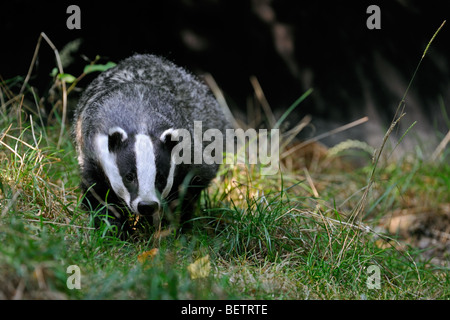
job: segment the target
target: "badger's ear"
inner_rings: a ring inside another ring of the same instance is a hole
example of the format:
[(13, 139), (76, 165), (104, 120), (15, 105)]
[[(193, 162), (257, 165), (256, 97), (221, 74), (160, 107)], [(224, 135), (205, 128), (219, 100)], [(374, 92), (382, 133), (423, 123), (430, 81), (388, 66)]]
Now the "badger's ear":
[(108, 148), (110, 152), (115, 152), (121, 144), (124, 141), (128, 138), (127, 134), (122, 128), (118, 127), (114, 127), (109, 130), (108, 143)]
[(171, 149), (176, 145), (179, 140), (179, 130), (177, 129), (169, 128), (162, 133), (160, 137), (161, 142), (168, 146), (169, 149)]

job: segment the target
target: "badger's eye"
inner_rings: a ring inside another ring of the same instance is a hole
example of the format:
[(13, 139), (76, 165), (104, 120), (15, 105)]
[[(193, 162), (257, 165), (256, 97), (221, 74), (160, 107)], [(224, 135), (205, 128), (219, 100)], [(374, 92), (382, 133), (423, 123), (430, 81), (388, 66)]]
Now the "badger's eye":
[(134, 173), (132, 172), (128, 173), (125, 176), (125, 180), (130, 183), (135, 181), (136, 177)]

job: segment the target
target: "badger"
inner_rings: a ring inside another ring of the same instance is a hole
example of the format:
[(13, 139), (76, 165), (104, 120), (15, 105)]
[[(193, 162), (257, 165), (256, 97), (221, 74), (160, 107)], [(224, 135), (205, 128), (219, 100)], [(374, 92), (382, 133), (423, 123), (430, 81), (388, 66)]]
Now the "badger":
[(226, 130), (229, 124), (209, 88), (191, 73), (162, 57), (146, 54), (135, 54), (102, 73), (90, 83), (80, 98), (74, 114), (73, 133), (81, 176), (81, 187), (85, 195), (83, 202), (90, 208), (102, 208), (101, 213), (108, 214), (114, 223), (122, 226), (130, 214), (147, 217), (153, 224), (158, 225), (164, 212), (163, 208), (181, 208), (178, 223), (182, 223), (189, 219), (191, 215), (201, 191), (206, 188), (217, 173), (219, 164), (193, 163), (176, 163), (171, 153), (177, 140), (177, 130), (185, 129), (192, 133), (195, 121), (201, 121), (203, 131), (210, 129)]

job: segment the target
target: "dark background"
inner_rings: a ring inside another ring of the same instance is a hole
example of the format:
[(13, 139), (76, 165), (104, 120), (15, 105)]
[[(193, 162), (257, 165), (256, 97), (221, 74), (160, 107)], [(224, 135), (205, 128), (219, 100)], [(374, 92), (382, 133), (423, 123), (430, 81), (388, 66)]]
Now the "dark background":
[[(198, 74), (211, 73), (225, 94), (228, 103), (238, 118), (245, 116), (249, 99), (254, 99), (254, 92), (249, 80), (250, 76), (257, 76), (272, 109), (278, 117), (307, 89), (314, 88), (314, 92), (287, 120), (292, 127), (307, 114), (312, 115), (314, 127), (302, 132), (303, 138), (317, 135), (367, 115), (371, 119), (368, 123), (326, 140), (329, 145), (347, 138), (364, 139), (377, 146), (393, 115), (427, 43), (440, 25), (448, 16), (448, 1), (416, 1), (410, 0), (368, 1), (222, 0), (170, 0), (166, 1), (112, 1), (108, 2), (52, 1), (3, 1), (0, 5), (0, 75), (4, 80), (27, 73), (40, 32), (45, 32), (59, 50), (75, 39), (82, 39), (81, 45), (73, 55), (74, 61), (64, 71), (78, 76), (86, 63), (83, 56), (93, 59), (97, 55), (116, 62), (136, 52), (160, 54)], [(417, 75), (406, 101), (406, 114), (399, 135), (415, 121), (419, 121), (409, 138), (420, 138), (425, 149), (436, 145), (449, 128), (443, 110), (449, 113), (450, 97), (449, 90), (450, 22), (441, 31), (433, 43)], [(50, 72), (55, 65), (55, 55), (43, 40), (31, 82), (41, 96), (45, 96), (51, 83)], [(77, 4), (81, 10), (81, 30), (70, 30), (66, 28), (67, 6)], [(367, 30), (367, 6), (377, 4), (381, 10), (381, 30)], [(91, 79), (86, 77), (79, 85), (84, 88)]]

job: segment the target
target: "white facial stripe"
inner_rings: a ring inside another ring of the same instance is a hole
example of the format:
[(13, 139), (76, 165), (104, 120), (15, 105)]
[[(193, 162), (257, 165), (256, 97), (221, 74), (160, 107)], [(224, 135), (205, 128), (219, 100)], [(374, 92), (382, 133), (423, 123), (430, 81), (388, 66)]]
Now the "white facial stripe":
[(171, 156), (171, 161), (169, 173), (167, 179), (166, 185), (163, 191), (162, 192), (161, 196), (163, 199), (167, 197), (169, 193), (172, 188), (173, 184), (175, 169), (176, 164), (173, 156)]
[(154, 201), (158, 203), (160, 202), (156, 194), (155, 188), (156, 170), (156, 165), (153, 145), (149, 136), (142, 134), (137, 134), (135, 137), (135, 149), (136, 161), (137, 175), (139, 186), (139, 193), (136, 199), (132, 203), (132, 208), (137, 212), (137, 208), (140, 201)]
[(103, 134), (98, 134), (94, 139), (95, 146), (97, 153), (99, 161), (105, 173), (109, 180), (114, 192), (130, 206), (130, 194), (124, 185), (116, 163), (116, 159), (115, 155), (109, 152), (108, 145), (108, 136)]

